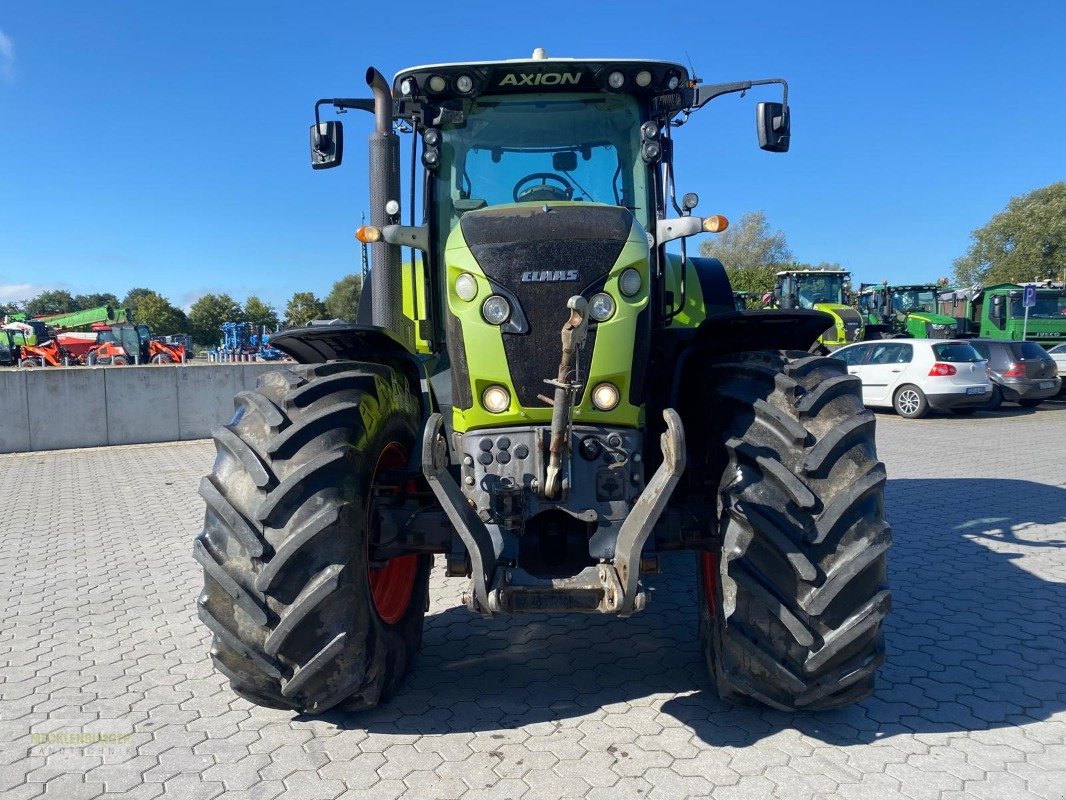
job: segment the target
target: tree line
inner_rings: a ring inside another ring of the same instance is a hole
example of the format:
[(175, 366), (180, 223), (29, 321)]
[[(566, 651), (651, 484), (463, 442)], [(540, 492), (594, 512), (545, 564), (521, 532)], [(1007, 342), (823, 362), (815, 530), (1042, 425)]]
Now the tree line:
[[(1066, 280), (1066, 182), (1058, 182), (1011, 199), (1003, 210), (993, 216), (991, 220), (971, 233), (971, 244), (965, 253), (953, 262), (954, 276), (958, 285), (1013, 283), (1047, 280)], [(720, 235), (701, 244), (700, 255), (719, 259), (725, 266), (734, 290), (753, 292), (761, 296), (774, 288), (776, 272), (787, 269), (822, 268), (839, 268), (839, 264), (826, 262), (815, 265), (796, 263), (783, 231), (772, 229), (763, 211), (755, 211), (744, 215)], [(926, 279), (929, 283), (948, 284), (948, 279), (930, 274)]]
[(223, 322), (247, 322), (273, 331), (280, 326), (299, 327), (315, 319), (338, 319), (355, 322), (362, 285), (361, 275), (350, 274), (335, 282), (324, 299), (311, 292), (295, 292), (287, 303), (283, 315), (271, 304), (254, 295), (240, 302), (228, 294), (205, 294), (194, 302), (187, 312), (171, 303), (169, 299), (154, 290), (140, 287), (130, 289), (121, 299), (114, 293), (72, 294), (65, 290), (47, 290), (21, 303), (0, 304), (0, 316), (21, 311), (31, 316), (67, 313), (109, 305), (130, 310), (134, 320), (147, 324), (155, 335), (190, 334), (197, 345), (208, 346), (217, 344), (221, 338), (220, 327)]

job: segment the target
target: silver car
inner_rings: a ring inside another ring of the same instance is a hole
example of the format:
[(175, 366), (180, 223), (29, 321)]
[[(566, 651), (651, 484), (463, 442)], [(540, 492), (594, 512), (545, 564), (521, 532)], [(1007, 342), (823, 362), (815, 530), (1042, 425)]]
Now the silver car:
[(850, 374), (857, 375), (862, 381), (863, 403), (869, 407), (893, 408), (900, 416), (912, 419), (924, 417), (930, 410), (947, 411), (962, 415), (971, 414), (988, 404), (992, 387), (984, 359), (969, 343), (962, 341), (931, 339), (887, 339), (854, 344), (835, 351), (832, 355), (845, 361)]

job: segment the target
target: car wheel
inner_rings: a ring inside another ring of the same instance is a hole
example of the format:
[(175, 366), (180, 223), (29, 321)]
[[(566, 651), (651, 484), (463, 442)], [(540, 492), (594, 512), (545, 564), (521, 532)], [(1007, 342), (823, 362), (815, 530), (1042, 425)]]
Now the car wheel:
[(987, 410), (996, 410), (1000, 408), (1004, 400), (1002, 392), (998, 385), (994, 385), (992, 389), (991, 396), (986, 407)]
[(907, 384), (895, 392), (893, 405), (896, 412), (899, 416), (910, 419), (918, 419), (926, 416), (929, 410), (928, 402), (923, 392), (916, 386)]

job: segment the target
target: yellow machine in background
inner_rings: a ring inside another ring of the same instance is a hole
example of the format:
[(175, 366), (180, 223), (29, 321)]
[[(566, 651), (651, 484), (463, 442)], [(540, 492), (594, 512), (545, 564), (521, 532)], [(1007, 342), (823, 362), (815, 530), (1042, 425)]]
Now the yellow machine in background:
[(774, 293), (776, 307), (783, 309), (804, 309), (821, 311), (833, 317), (835, 323), (819, 338), (818, 343), (827, 349), (832, 350), (864, 339), (864, 323), (860, 314), (847, 304), (846, 285), (850, 283), (850, 272), (837, 269), (798, 269), (778, 272)]

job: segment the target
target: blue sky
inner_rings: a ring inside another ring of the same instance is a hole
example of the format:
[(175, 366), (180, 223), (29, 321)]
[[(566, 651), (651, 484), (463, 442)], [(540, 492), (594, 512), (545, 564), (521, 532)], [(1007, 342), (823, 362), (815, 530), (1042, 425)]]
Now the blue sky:
[(365, 142), (370, 116), (348, 114), (345, 166), (314, 174), (308, 165), (307, 128), (318, 96), (363, 96), (362, 74), (372, 64), (390, 76), (405, 65), (528, 56), (537, 45), (556, 56), (642, 57), (689, 61), (708, 83), (780, 75), (790, 80), (793, 136), (789, 155), (766, 154), (756, 148), (753, 119), (755, 98), (724, 97), (704, 109), (677, 135), (679, 188), (701, 194), (700, 211), (732, 217), (762, 208), (802, 261), (838, 261), (854, 271), (854, 280), (920, 280), (950, 274), (951, 261), (967, 247), (969, 234), (1015, 196), (1066, 176), (1066, 2), (731, 3), (567, 2), (344, 3), (202, 2), (70, 2), (5, 3), (0, 9), (0, 299), (24, 299), (44, 287), (122, 293), (132, 286), (154, 287), (182, 306), (206, 291), (226, 291), (241, 299), (253, 292), (280, 306), (296, 290), (326, 293), (334, 280), (360, 266), (352, 234), (366, 208)]

